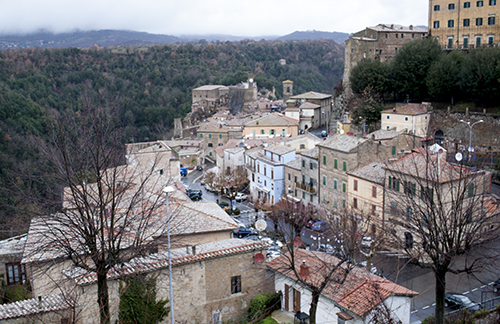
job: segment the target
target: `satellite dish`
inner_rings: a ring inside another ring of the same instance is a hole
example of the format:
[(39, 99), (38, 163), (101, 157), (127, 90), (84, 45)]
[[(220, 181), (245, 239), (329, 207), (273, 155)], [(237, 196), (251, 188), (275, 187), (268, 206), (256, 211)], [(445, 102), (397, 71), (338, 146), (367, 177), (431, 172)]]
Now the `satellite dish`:
[(254, 257), (254, 261), (258, 264), (262, 264), (265, 260), (264, 255), (261, 253), (257, 253)]
[(342, 128), (340, 131), (340, 134), (344, 134), (344, 130)]
[(438, 153), (441, 154), (443, 153), (443, 149), (439, 149)]
[(296, 237), (293, 242), (294, 246), (296, 247), (300, 247), (303, 243), (302, 239), (300, 237)]
[(461, 153), (459, 151), (457, 154), (456, 152), (455, 158), (457, 161), (461, 161), (463, 157)]
[(250, 78), (249, 81), (251, 84), (253, 82), (253, 78)]
[(255, 223), (255, 226), (258, 231), (262, 231), (266, 229), (267, 228), (267, 224), (265, 220), (261, 219), (259, 220)]

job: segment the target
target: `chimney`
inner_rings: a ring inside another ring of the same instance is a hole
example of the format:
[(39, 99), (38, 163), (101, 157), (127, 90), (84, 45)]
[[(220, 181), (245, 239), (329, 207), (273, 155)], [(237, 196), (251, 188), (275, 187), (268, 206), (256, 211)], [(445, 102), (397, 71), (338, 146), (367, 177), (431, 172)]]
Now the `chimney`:
[(196, 246), (192, 246), (192, 255), (195, 256), (196, 256)]
[(38, 296), (38, 308), (41, 309), (42, 309), (42, 296)]
[(309, 266), (306, 265), (306, 261), (304, 259), (303, 262), (300, 266), (300, 272), (299, 274), (302, 279), (304, 279), (308, 277), (309, 275)]
[(393, 113), (396, 113), (396, 107), (393, 108)]
[(409, 30), (413, 30), (413, 25), (410, 25), (409, 28)]

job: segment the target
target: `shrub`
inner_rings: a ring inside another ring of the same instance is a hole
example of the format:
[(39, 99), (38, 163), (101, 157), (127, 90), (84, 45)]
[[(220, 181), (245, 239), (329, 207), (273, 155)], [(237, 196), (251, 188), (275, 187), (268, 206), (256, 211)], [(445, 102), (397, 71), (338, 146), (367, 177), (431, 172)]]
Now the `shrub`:
[(261, 318), (268, 315), (273, 311), (281, 308), (281, 292), (276, 292), (278, 293), (261, 294), (255, 297), (252, 301), (248, 310), (249, 320)]
[(233, 211), (234, 214), (236, 215), (240, 215), (240, 209), (239, 208), (235, 208)]

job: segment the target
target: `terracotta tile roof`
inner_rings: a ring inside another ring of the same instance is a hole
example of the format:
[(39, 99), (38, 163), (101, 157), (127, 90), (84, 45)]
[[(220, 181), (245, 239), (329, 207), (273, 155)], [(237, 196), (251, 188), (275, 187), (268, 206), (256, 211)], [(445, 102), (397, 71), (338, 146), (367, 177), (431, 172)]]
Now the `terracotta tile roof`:
[[(265, 249), (269, 244), (265, 242), (240, 239), (228, 239), (227, 240), (197, 245), (195, 255), (192, 254), (192, 250), (185, 248), (175, 249), (171, 251), (172, 267), (195, 262), (222, 257), (255, 251), (259, 251)], [(108, 279), (115, 279), (127, 275), (155, 271), (168, 267), (168, 251), (148, 255), (147, 256), (134, 258), (129, 262), (125, 263), (110, 270), (108, 274)], [(62, 271), (66, 276), (74, 280), (77, 285), (91, 284), (97, 280), (97, 276), (94, 272), (90, 272), (82, 268), (77, 267), (75, 268)]]
[(73, 302), (70, 296), (66, 296), (61, 294), (42, 297), (41, 302), (36, 298), (0, 305), (0, 320), (13, 318), (30, 316), (47, 312), (56, 311), (67, 309), (78, 305)]
[[(412, 297), (418, 295), (418, 293), (396, 284), (388, 280), (369, 273), (364, 269), (357, 267), (352, 267), (348, 273), (343, 284), (337, 282), (335, 278), (343, 278), (348, 264), (344, 264), (338, 269), (338, 273), (334, 275), (333, 280), (329, 281), (321, 295), (329, 299), (344, 309), (362, 317), (377, 306), (381, 302), (392, 295), (399, 296)], [(304, 260), (309, 268), (309, 275), (305, 281), (318, 285), (323, 281), (325, 275), (331, 268), (324, 264), (333, 265), (339, 264), (340, 260), (332, 255), (322, 252), (308, 251), (301, 249), (295, 249), (295, 268), (300, 270), (300, 265)], [(289, 258), (289, 254), (285, 254), (267, 263), (268, 267), (295, 281), (298, 280), (293, 271), (290, 270)]]
[(291, 98), (289, 99), (295, 99), (293, 100), (300, 99), (306, 99), (314, 100), (323, 99), (332, 98), (332, 95), (325, 94), (312, 91), (305, 93), (289, 97)]
[(211, 122), (203, 123), (201, 124), (197, 131), (198, 133), (203, 132), (208, 132), (219, 133), (219, 132), (223, 133), (227, 133), (229, 130), (229, 128), (223, 124), (224, 123), (213, 121), (209, 121)]
[(348, 173), (349, 174), (359, 178), (371, 181), (378, 184), (383, 185), (385, 180), (385, 164), (381, 163), (373, 162), (369, 162), (361, 166)]
[(283, 126), (296, 126), (299, 124), (296, 120), (286, 117), (275, 114), (270, 114), (249, 122), (245, 124), (245, 127), (262, 127)]
[(304, 109), (316, 109), (321, 108), (321, 106), (310, 102), (305, 101), (302, 105), (301, 104), (299, 108)]
[(274, 144), (276, 145), (271, 145), (263, 149), (266, 151), (276, 154), (281, 155), (289, 153), (295, 151), (294, 149), (284, 145)]
[(366, 139), (361, 138), (353, 136), (338, 134), (336, 134), (328, 139), (317, 144), (319, 146), (331, 149), (348, 153), (350, 152), (366, 141)]
[(410, 175), (414, 177), (435, 181), (442, 183), (460, 179), (471, 173), (471, 169), (450, 164), (446, 160), (443, 153), (440, 155), (438, 161), (438, 155), (431, 152), (425, 149), (418, 149), (389, 164), (385, 168), (392, 171)]
[(394, 108), (385, 110), (380, 113), (384, 113), (391, 114), (412, 115), (418, 115), (427, 114), (428, 112), (424, 109), (421, 108), (421, 105), (409, 104), (405, 104), (403, 105), (396, 105)]

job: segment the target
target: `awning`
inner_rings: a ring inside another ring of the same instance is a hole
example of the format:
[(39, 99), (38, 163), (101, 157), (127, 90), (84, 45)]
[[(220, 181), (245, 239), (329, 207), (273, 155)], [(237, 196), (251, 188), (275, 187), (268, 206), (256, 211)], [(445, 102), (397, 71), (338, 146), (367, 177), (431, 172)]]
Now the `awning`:
[(345, 321), (353, 319), (353, 317), (346, 312), (342, 311), (335, 314), (337, 315), (337, 316), (343, 320), (345, 320)]

